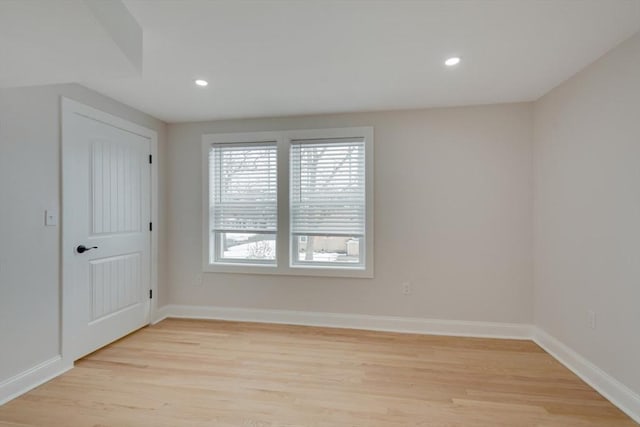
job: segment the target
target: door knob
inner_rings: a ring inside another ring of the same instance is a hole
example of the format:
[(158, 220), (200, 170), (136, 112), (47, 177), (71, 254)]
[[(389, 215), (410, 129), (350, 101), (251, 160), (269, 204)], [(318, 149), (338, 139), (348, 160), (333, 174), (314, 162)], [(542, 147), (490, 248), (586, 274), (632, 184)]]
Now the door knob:
[(99, 247), (95, 246), (91, 247), (87, 247), (84, 245), (79, 245), (76, 249), (76, 251), (80, 254), (93, 249), (97, 249)]

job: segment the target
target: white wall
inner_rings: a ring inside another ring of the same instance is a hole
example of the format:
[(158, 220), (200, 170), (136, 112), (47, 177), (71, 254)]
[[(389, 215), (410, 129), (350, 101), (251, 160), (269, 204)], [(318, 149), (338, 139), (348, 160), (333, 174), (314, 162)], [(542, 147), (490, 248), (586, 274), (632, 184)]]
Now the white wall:
[[(504, 322), (530, 323), (532, 319), (532, 199), (531, 104), (512, 104), (481, 107), (208, 122), (169, 125), (168, 164), (168, 220), (170, 301), (174, 304), (293, 310)], [(198, 285), (201, 268), (201, 134), (206, 133), (359, 126), (374, 126), (375, 136), (375, 279), (355, 279), (265, 276), (205, 273), (202, 287)], [(402, 295), (402, 281), (412, 281), (413, 289), (411, 296)]]
[[(158, 131), (160, 154), (164, 155), (166, 140), (166, 124), (78, 85), (53, 85), (38, 87), (0, 90), (0, 383), (58, 355), (60, 351), (60, 227), (44, 227), (44, 210), (50, 208), (60, 209), (60, 95), (65, 96)], [(165, 248), (162, 217), (157, 231), (161, 238), (160, 247)], [(166, 281), (161, 281), (159, 294), (167, 296)], [(160, 199), (161, 214), (165, 211), (164, 200)], [(166, 251), (162, 250), (159, 257), (164, 261)], [(159, 167), (163, 171), (163, 155)], [(166, 276), (160, 272), (161, 280)]]
[[(534, 206), (535, 234), (535, 324), (635, 391), (640, 394), (640, 88), (640, 34), (638, 34), (551, 92), (535, 103), (534, 147), (535, 179)], [(589, 328), (587, 310), (595, 310), (597, 323), (595, 330)]]

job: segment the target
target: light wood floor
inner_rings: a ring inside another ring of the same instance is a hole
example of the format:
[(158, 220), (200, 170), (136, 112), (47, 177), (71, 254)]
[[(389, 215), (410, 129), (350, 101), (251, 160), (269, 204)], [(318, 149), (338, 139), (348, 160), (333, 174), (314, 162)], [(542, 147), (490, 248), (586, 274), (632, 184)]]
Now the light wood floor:
[(444, 337), (247, 323), (171, 319), (139, 331), (79, 361), (73, 370), (0, 407), (0, 426), (46, 426), (50, 427), (127, 426), (179, 427), (212, 426), (282, 427), (287, 426), (510, 426), (637, 426), (634, 422), (533, 343), (528, 341)]

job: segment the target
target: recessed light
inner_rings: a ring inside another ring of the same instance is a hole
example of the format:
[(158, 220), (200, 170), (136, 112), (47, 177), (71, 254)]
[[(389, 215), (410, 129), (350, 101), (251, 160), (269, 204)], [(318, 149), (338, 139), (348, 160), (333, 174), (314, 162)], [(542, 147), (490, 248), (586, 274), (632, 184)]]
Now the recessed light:
[(460, 63), (461, 59), (460, 57), (451, 57), (447, 59), (446, 58), (445, 65), (451, 67), (456, 65)]
[(208, 82), (206, 80), (198, 79), (194, 81), (194, 83), (199, 86), (204, 87), (208, 85)]

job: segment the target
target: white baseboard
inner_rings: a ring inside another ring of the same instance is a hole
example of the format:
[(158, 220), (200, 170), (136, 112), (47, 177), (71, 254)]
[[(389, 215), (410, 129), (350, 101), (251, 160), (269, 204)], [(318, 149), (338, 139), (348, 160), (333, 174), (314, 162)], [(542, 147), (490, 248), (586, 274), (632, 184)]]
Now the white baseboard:
[(533, 340), (548, 353), (569, 369), (603, 396), (637, 422), (640, 423), (640, 396), (623, 384), (599, 368), (582, 356), (543, 330), (536, 327), (533, 332)]
[(0, 383), (0, 406), (11, 400), (44, 383), (64, 373), (73, 367), (73, 363), (64, 361), (61, 356), (58, 355), (4, 381)]
[(510, 339), (531, 339), (532, 326), (528, 324), (446, 320), (387, 316), (294, 311), (202, 306), (168, 305), (158, 310), (156, 323), (168, 317), (179, 318), (208, 319), (270, 323), (370, 330), (421, 334)]
[(152, 314), (154, 316), (151, 320), (150, 325), (154, 325), (169, 317), (168, 312), (169, 307), (172, 307), (169, 305), (165, 305), (165, 306), (157, 308), (156, 309)]

